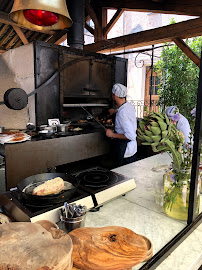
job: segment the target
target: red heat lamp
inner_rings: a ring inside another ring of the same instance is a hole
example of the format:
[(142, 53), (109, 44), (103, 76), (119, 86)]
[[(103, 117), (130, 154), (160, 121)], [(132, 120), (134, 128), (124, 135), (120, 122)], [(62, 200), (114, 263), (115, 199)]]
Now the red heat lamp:
[(25, 17), (30, 23), (40, 26), (51, 26), (57, 23), (59, 19), (59, 15), (55, 13), (49, 11), (33, 9), (26, 9), (28, 10), (24, 10), (23, 13)]
[[(62, 30), (72, 26), (72, 21), (67, 8), (66, 0), (14, 0), (13, 6), (10, 12), (9, 16), (12, 21), (16, 23), (21, 27), (29, 29), (35, 31), (49, 31)], [(48, 34), (54, 34), (53, 33)]]

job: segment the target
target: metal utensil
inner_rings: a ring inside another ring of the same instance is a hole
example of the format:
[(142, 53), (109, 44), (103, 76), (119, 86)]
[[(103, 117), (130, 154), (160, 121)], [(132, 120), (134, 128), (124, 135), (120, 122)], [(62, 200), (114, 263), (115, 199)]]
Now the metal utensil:
[(4, 131), (4, 127), (1, 126), (0, 129), (0, 133), (3, 133)]
[(68, 218), (69, 206), (66, 201), (64, 204), (65, 214), (66, 218)]
[(92, 114), (90, 114), (80, 103), (80, 107), (92, 118), (103, 128), (104, 128), (105, 131), (107, 129), (103, 126), (105, 125), (102, 125), (99, 121), (98, 122)]
[(70, 204), (69, 207), (69, 212), (71, 216), (69, 217), (73, 218), (75, 213), (75, 208), (76, 204), (72, 203), (74, 204)]

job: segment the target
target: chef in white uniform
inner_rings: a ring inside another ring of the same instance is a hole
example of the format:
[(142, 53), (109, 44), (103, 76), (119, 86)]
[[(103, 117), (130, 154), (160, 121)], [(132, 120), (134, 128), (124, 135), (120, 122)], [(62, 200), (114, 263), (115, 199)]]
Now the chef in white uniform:
[(127, 89), (124, 85), (118, 83), (113, 86), (112, 91), (112, 96), (117, 106), (117, 109), (110, 109), (108, 114), (112, 114), (116, 113), (115, 122), (115, 132), (110, 129), (106, 129), (106, 136), (114, 139), (114, 155), (116, 162), (116, 166), (121, 166), (133, 162), (137, 160), (137, 145), (136, 136), (137, 124), (136, 113), (134, 108), (132, 104), (126, 101)]
[(183, 115), (179, 113), (179, 109), (175, 106), (169, 106), (165, 111), (165, 112), (168, 117), (174, 123), (172, 124), (176, 124), (176, 128), (183, 133), (183, 134), (185, 138), (185, 144), (189, 143), (191, 142), (190, 137), (191, 130), (190, 125), (188, 121)]

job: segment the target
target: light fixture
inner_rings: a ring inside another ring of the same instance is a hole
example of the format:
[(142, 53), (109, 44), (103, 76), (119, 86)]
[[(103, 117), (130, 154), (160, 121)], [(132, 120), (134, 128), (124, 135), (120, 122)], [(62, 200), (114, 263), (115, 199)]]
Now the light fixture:
[(23, 27), (23, 26), (32, 30), (56, 30), (68, 28), (72, 25), (72, 21), (69, 14), (66, 3), (66, 0), (15, 0), (12, 9), (10, 13), (10, 18), (20, 26)]

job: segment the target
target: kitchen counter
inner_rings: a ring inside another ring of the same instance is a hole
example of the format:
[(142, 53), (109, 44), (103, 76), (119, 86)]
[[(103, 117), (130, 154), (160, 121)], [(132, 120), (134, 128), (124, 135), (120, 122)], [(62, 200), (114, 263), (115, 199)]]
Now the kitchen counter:
[[(186, 226), (186, 222), (175, 220), (165, 215), (163, 211), (163, 207), (156, 205), (154, 197), (154, 182), (158, 179), (163, 181), (163, 177), (164, 171), (157, 172), (153, 172), (152, 168), (159, 165), (170, 165), (171, 159), (167, 153), (163, 153), (114, 169), (113, 171), (135, 179), (136, 184), (136, 188), (125, 195), (115, 199), (103, 205), (98, 212), (88, 212), (85, 226), (88, 227), (121, 226), (126, 227), (134, 231), (135, 233), (143, 235), (150, 239), (153, 244), (154, 255), (163, 247)], [(188, 270), (199, 269), (195, 267), (202, 265), (202, 224), (196, 228), (183, 243), (172, 252), (170, 256), (159, 265), (156, 269), (161, 270), (171, 270), (169, 269), (183, 270), (190, 269)], [(143, 264), (143, 263), (133, 267), (133, 270), (139, 269)], [(202, 209), (202, 195), (201, 198), (201, 203), (200, 212)]]
[(7, 190), (14, 187), (21, 181), (25, 178), (37, 174), (42, 173), (46, 173), (49, 168), (54, 172), (55, 171), (55, 167), (61, 165), (98, 156), (103, 155), (109, 152), (109, 141), (106, 137), (105, 133), (103, 132), (97, 132), (64, 137), (41, 140), (35, 140), (23, 142), (15, 143), (10, 143), (1, 145), (0, 150), (0, 155), (4, 149), (4, 154), (6, 162), (6, 176)]

